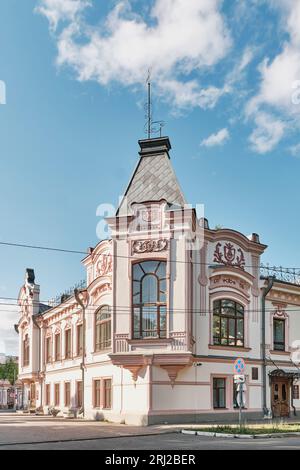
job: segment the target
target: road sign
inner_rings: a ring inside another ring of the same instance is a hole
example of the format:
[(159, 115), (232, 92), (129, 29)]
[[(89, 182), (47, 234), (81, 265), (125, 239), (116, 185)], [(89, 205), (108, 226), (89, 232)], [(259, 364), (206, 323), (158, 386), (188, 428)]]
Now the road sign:
[(245, 383), (245, 375), (234, 375), (234, 381), (236, 384), (240, 384)]
[(244, 359), (240, 358), (238, 358), (234, 363), (234, 370), (237, 375), (243, 375), (245, 368), (245, 363)]

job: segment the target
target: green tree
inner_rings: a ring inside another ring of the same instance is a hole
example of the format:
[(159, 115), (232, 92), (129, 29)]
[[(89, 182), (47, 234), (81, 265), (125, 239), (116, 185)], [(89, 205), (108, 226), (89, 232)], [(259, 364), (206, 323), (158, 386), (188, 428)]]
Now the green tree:
[(16, 362), (11, 358), (6, 361), (6, 363), (0, 366), (0, 379), (3, 380), (8, 380), (12, 386), (13, 385), (17, 379), (18, 373), (18, 366)]

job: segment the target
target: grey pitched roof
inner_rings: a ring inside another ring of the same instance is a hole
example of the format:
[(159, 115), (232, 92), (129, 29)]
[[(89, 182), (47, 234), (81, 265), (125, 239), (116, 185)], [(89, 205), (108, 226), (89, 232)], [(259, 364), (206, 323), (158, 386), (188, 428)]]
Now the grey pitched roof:
[(139, 141), (141, 148), (140, 159), (125, 193), (125, 195), (118, 210), (117, 215), (126, 215), (131, 213), (131, 207), (132, 203), (140, 203), (148, 201), (158, 201), (164, 199), (171, 205), (182, 207), (186, 204), (185, 199), (178, 182), (175, 173), (171, 164), (168, 151), (171, 147), (168, 137)]

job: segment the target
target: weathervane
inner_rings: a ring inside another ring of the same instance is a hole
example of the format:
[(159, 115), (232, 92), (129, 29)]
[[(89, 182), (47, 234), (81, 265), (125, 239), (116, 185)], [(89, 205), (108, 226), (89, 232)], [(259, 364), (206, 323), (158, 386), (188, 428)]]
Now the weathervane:
[(145, 105), (145, 117), (146, 121), (145, 126), (145, 132), (147, 135), (148, 139), (151, 139), (152, 135), (153, 134), (157, 134), (158, 132), (161, 138), (162, 134), (162, 130), (165, 125), (165, 121), (153, 121), (152, 116), (152, 109), (151, 86), (151, 69), (148, 69), (148, 73), (146, 83), (147, 83), (148, 95), (147, 103)]

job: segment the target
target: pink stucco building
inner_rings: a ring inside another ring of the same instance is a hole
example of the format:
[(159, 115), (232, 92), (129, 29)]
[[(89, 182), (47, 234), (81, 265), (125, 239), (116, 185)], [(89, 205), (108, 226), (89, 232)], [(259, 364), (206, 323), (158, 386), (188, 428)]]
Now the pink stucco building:
[(300, 336), (300, 288), (296, 274), (273, 271), (277, 278), (269, 277), (270, 271), (262, 277), (260, 257), (267, 248), (256, 233), (248, 236), (231, 229), (211, 229), (206, 219), (197, 220), (196, 211), (188, 206), (173, 170), (170, 158), (171, 141), (167, 137), (140, 141), (139, 161), (116, 214), (107, 220), (111, 230), (111, 239), (102, 241), (88, 253), (82, 262), (86, 269), (86, 290), (82, 293), (85, 315), (80, 301), (73, 295), (64, 297), (55, 307), (40, 303), (40, 287), (36, 284), (33, 270), (27, 270), (25, 282), (20, 291), (19, 351), (20, 363), (19, 377), (24, 385), (24, 401), (27, 406), (47, 412), (52, 406), (65, 415), (76, 413), (89, 418), (137, 424), (217, 421), (237, 418), (233, 363), (238, 356), (246, 360), (246, 389), (245, 412), (249, 419), (265, 416), (291, 416), (300, 409), (297, 357), (297, 341)]

